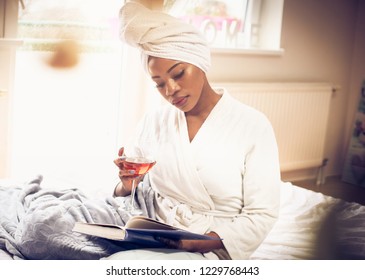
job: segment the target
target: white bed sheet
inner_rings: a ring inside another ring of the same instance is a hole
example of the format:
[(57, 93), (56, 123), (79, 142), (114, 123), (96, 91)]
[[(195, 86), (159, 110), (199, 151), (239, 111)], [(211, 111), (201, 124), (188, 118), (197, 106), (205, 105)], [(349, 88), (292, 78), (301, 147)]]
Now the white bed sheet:
[[(290, 183), (283, 183), (281, 187), (281, 205), (279, 218), (272, 230), (264, 241), (251, 257), (251, 259), (275, 259), (279, 260), (294, 259), (329, 259), (336, 258), (341, 254), (350, 254), (355, 255), (359, 258), (365, 257), (365, 206), (355, 203), (348, 202), (328, 196), (296, 186)], [(347, 252), (338, 252), (338, 250), (346, 250)], [(343, 255), (339, 257), (346, 258), (347, 256)]]

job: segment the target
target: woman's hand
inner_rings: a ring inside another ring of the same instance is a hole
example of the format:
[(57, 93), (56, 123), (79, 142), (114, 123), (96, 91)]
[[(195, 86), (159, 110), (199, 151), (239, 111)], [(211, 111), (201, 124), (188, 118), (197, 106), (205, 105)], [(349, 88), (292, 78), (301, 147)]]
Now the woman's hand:
[(142, 177), (140, 176), (136, 178), (134, 175), (134, 171), (125, 169), (124, 165), (125, 159), (126, 158), (124, 154), (124, 147), (123, 147), (119, 149), (118, 153), (118, 157), (114, 161), (115, 165), (119, 168), (119, 173), (118, 175), (121, 181), (116, 187), (114, 191), (115, 196), (126, 196), (130, 194), (132, 189), (132, 180), (135, 179), (137, 180), (136, 184), (138, 184)]
[[(160, 241), (166, 244), (168, 248), (182, 250), (190, 252), (196, 252), (205, 253), (218, 249), (224, 248), (224, 246), (221, 240), (220, 239), (212, 240), (177, 240), (177, 241), (165, 238), (159, 238)], [(215, 232), (211, 232), (206, 234), (206, 235), (218, 238), (221, 238)]]

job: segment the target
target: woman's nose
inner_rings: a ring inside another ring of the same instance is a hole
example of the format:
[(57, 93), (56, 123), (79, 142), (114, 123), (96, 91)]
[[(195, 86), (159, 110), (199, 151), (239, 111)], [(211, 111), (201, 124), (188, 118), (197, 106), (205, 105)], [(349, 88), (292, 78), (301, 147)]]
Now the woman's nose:
[(175, 94), (179, 89), (179, 87), (177, 83), (172, 79), (171, 79), (167, 82), (166, 89), (166, 96), (171, 96)]

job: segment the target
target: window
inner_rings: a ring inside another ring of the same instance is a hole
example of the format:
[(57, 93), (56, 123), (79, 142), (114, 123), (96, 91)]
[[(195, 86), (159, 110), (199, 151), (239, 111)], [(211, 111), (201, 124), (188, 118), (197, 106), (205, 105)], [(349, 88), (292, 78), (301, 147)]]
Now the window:
[(281, 23), (284, 0), (205, 0), (175, 1), (165, 1), (165, 8), (169, 13), (195, 25), (199, 28), (206, 37), (208, 41), (215, 50), (232, 49), (239, 50), (251, 50), (255, 49), (262, 50), (280, 50)]
[(36, 174), (43, 174), (46, 183), (50, 184), (62, 182), (62, 186), (71, 186), (91, 190), (102, 190), (110, 192), (117, 179), (117, 170), (112, 161), (115, 157), (118, 145), (119, 114), (123, 51), (117, 33), (118, 15), (120, 0), (99, 1), (95, 0), (67, 0), (59, 1), (37, 0), (24, 1), (25, 8), (19, 7), (18, 26), (18, 37), (23, 40), (22, 46), (18, 48), (16, 55), (15, 74), (15, 83), (12, 114), (11, 175), (16, 178), (30, 177)]

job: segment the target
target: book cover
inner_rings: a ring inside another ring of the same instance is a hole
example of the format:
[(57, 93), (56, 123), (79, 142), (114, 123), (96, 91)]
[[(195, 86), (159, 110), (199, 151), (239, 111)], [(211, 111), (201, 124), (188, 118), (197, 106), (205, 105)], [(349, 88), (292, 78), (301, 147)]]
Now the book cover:
[(195, 240), (216, 240), (217, 238), (201, 234), (191, 232), (171, 226), (149, 218), (140, 216), (135, 216), (128, 221), (125, 226), (120, 226), (112, 224), (90, 223), (76, 222), (73, 231), (89, 235), (108, 239), (116, 241), (126, 242), (139, 244), (148, 247), (163, 247), (164, 243), (158, 240), (158, 238), (166, 238), (174, 240), (186, 239)]

